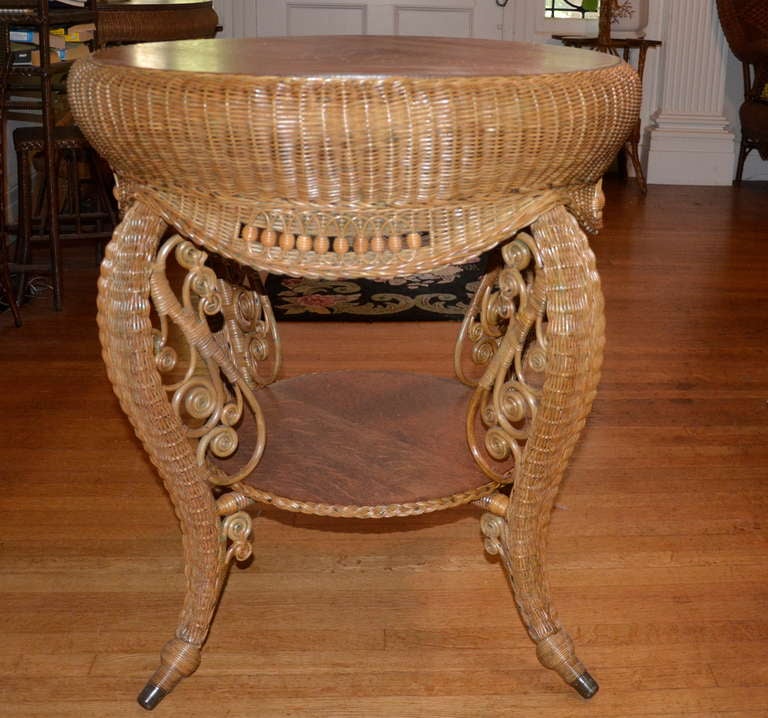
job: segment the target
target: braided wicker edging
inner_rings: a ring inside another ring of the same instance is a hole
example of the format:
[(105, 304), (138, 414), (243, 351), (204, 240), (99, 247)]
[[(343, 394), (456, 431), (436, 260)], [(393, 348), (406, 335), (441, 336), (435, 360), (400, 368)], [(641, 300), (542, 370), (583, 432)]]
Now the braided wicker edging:
[(472, 490), (437, 499), (384, 505), (362, 506), (333, 505), (300, 501), (274, 495), (245, 484), (233, 484), (232, 489), (247, 496), (257, 502), (272, 505), (280, 509), (297, 513), (344, 518), (373, 519), (414, 516), (456, 507), (475, 501), (494, 492), (501, 485), (495, 482), (491, 482)]

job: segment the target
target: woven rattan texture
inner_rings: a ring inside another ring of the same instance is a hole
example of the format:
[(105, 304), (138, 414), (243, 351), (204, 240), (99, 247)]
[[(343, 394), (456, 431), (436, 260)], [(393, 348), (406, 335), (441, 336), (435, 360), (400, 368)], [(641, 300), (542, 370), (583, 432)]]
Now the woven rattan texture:
[(143, 9), (138, 6), (124, 6), (116, 5), (99, 9), (99, 44), (105, 44), (119, 42), (149, 42), (214, 37), (218, 23), (218, 18), (211, 6), (205, 3), (199, 3), (199, 7), (181, 6), (154, 7)]
[[(286, 79), (137, 69), (100, 64), (97, 57), (77, 63), (72, 72), (71, 99), (74, 114), (86, 135), (115, 169), (129, 194), (139, 194), (175, 223), (182, 216), (186, 234), (224, 254), (259, 268), (304, 276), (395, 276), (465, 259), (494, 245), (578, 188), (595, 183), (622, 144), (636, 119), (640, 90), (635, 72), (623, 63), (593, 71), (531, 76), (426, 79), (380, 78)], [(276, 246), (248, 240), (262, 229), (308, 237), (343, 237), (362, 242), (355, 251), (326, 253), (313, 244)], [(418, 232), (430, 232), (423, 246), (391, 248), (390, 238)], [(373, 253), (367, 243), (381, 236), (386, 247)]]
[(763, 0), (717, 0), (718, 13), (724, 33), (732, 50), (739, 60), (750, 63), (765, 62), (768, 55), (768, 11), (768, 4)]

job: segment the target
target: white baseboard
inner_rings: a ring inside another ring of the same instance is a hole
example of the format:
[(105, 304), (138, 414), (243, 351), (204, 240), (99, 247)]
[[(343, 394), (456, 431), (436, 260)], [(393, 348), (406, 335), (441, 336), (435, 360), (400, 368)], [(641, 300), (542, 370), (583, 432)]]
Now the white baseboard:
[(734, 171), (735, 145), (733, 133), (726, 129), (712, 130), (701, 129), (691, 130), (660, 128), (651, 129), (649, 140), (647, 182), (652, 184), (719, 185), (728, 185), (732, 183)]

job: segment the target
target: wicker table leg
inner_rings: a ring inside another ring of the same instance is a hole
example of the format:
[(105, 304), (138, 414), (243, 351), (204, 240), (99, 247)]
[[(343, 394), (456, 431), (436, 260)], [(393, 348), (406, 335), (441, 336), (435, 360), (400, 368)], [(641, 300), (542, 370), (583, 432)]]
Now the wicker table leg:
[[(532, 225), (533, 237), (525, 235), (536, 257), (537, 273), (543, 275), (543, 313), (536, 324), (547, 327), (535, 341), (546, 350), (538, 358), (544, 379), (538, 389), (520, 389), (524, 382), (525, 348), (532, 345), (525, 337), (525, 321), (519, 316), (509, 322), (508, 332), (518, 332), (517, 348), (509, 352), (519, 358), (503, 360), (503, 341), (495, 361), (500, 367), (494, 381), (506, 387), (507, 397), (491, 414), (500, 425), (491, 429), (495, 445), (488, 450), (502, 458), (498, 451), (498, 441), (504, 442), (504, 423), (497, 414), (515, 410), (515, 394), (526, 390), (535, 399), (525, 440), (513, 435), (514, 426), (506, 432), (507, 445), (515, 444), (516, 462), (510, 499), (499, 493), (478, 502), (490, 512), (483, 516), (482, 526), (488, 552), (499, 554), (510, 579), (519, 612), (532, 639), (536, 642), (539, 662), (555, 671), (584, 697), (590, 698), (599, 688), (576, 656), (572, 640), (560, 624), (551, 605), (544, 567), (544, 548), (551, 509), (561, 479), (591, 405), (598, 380), (604, 340), (603, 301), (593, 255), (577, 221), (562, 207), (555, 207)], [(531, 297), (520, 303), (521, 316), (535, 303), (536, 289), (530, 290)], [(523, 415), (507, 418), (507, 423), (517, 420)], [(497, 388), (485, 392), (498, 394)]]
[(105, 364), (116, 394), (162, 478), (171, 498), (181, 525), (186, 568), (187, 590), (176, 634), (163, 650), (161, 664), (138, 699), (144, 708), (152, 709), (182, 678), (196, 670), (218, 598), (226, 566), (226, 539), (205, 470), (198, 463), (184, 427), (170, 405), (157, 368), (153, 344), (154, 339), (149, 300), (151, 274), (157, 245), (166, 227), (163, 221), (139, 202), (128, 209), (106, 251), (99, 283), (98, 320)]

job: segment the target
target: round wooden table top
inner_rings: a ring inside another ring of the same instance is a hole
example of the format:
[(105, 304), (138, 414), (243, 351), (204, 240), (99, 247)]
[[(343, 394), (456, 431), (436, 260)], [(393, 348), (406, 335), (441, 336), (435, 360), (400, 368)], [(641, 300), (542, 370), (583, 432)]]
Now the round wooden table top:
[(592, 71), (616, 65), (619, 61), (610, 55), (580, 52), (565, 47), (475, 39), (375, 36), (345, 36), (227, 39), (193, 41), (113, 48), (99, 52), (95, 59), (101, 64), (154, 70), (223, 74), (306, 78), (319, 77), (410, 77), (414, 78), (489, 77), (553, 74)]

